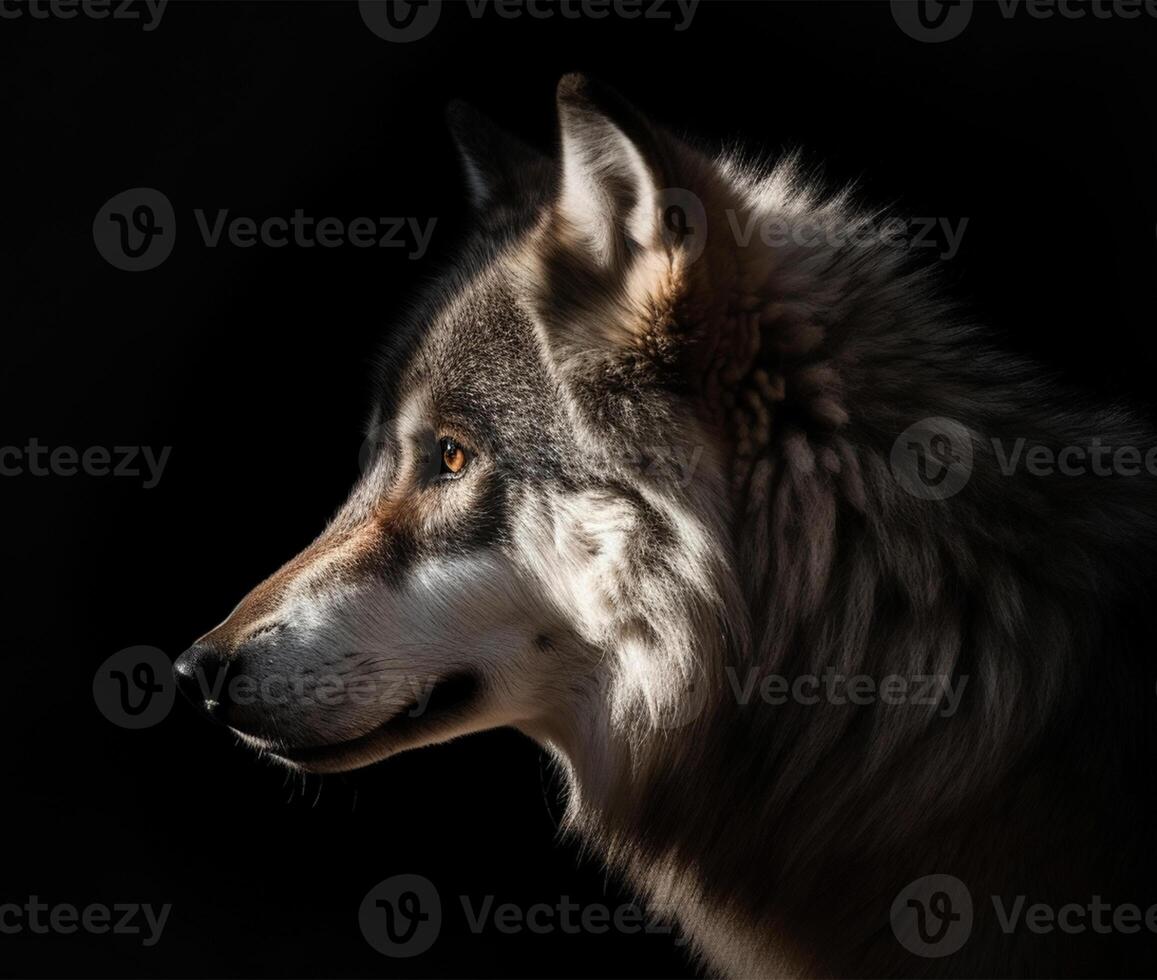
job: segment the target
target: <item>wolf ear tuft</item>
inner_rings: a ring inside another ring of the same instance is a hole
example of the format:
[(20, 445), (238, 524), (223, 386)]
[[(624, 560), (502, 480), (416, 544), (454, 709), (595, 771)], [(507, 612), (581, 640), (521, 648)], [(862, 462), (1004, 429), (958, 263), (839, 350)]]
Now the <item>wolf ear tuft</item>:
[(483, 211), (503, 202), (517, 202), (523, 191), (522, 183), (529, 175), (546, 169), (550, 163), (544, 155), (497, 125), (487, 116), (463, 101), (455, 100), (447, 105), (445, 112), (448, 127), (461, 159), (471, 203), (477, 210)]
[(636, 248), (651, 248), (659, 242), (658, 197), (666, 182), (663, 155), (656, 134), (642, 116), (620, 95), (584, 75), (572, 74), (562, 77), (556, 92), (561, 142), (561, 184), (558, 205), (559, 216), (587, 250), (596, 267), (610, 269), (622, 266)]

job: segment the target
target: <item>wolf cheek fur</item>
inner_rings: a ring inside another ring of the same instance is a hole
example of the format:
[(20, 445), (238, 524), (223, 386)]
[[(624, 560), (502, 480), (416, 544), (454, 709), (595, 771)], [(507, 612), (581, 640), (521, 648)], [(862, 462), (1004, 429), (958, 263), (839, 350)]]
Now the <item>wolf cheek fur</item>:
[[(558, 86), (559, 159), (541, 156), (461, 105), (449, 112), (479, 224), (461, 256), (384, 348), (372, 429), (385, 435), (357, 488), (317, 542), (253, 593), (177, 664), (184, 688), (199, 700), (198, 677), (208, 668), (258, 680), (274, 671), (304, 677), (291, 703), (207, 707), (259, 749), (297, 768), (326, 771), (370, 764), (393, 753), (496, 725), (516, 725), (551, 750), (569, 779), (568, 823), (682, 924), (710, 969), (736, 976), (1103, 974), (1150, 963), (1151, 936), (1003, 933), (987, 897), (1024, 895), (1059, 906), (1097, 894), (1135, 901), (1153, 879), (1148, 786), (1153, 754), (1153, 662), (1121, 623), (1152, 571), (1155, 535), (1152, 480), (1003, 475), (989, 447), (995, 437), (1052, 445), (1151, 444), (1149, 432), (1123, 412), (1092, 408), (1043, 382), (1031, 366), (989, 350), (897, 248), (839, 233), (864, 221), (846, 196), (822, 197), (788, 161), (768, 170), (698, 152), (589, 80), (571, 75)], [(951, 955), (925, 959), (896, 938), (890, 910), (909, 884), (934, 873), (965, 882), (976, 910), (968, 939)], [(971, 471), (950, 497), (909, 494), (889, 458), (904, 431), (940, 418), (967, 444)], [(728, 677), (867, 676), (881, 686), (876, 699), (736, 699)], [(389, 678), (379, 697), (316, 705), (321, 677), (351, 688)], [(766, 218), (813, 234), (739, 243), (729, 229)], [(932, 697), (894, 703), (881, 695), (887, 678), (937, 678)], [(696, 460), (691, 479), (671, 479), (663, 460)], [(469, 454), (439, 469), (446, 439)], [(407, 689), (422, 689), (431, 708), (414, 711)], [(963, 692), (948, 712), (945, 691)]]

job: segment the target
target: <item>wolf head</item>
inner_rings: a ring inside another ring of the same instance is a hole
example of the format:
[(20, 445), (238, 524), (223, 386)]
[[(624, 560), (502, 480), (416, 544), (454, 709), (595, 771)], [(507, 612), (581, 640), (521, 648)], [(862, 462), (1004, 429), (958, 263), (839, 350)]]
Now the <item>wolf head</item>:
[(364, 766), (399, 751), (498, 726), (515, 726), (568, 757), (600, 755), (625, 731), (661, 731), (687, 719), (689, 690), (703, 685), (704, 649), (721, 643), (743, 618), (724, 614), (738, 590), (728, 576), (731, 437), (705, 393), (722, 364), (719, 340), (704, 329), (716, 314), (703, 277), (727, 273), (698, 258), (712, 171), (703, 157), (650, 123), (615, 94), (572, 75), (558, 89), (560, 144), (557, 161), (540, 155), (462, 105), (450, 109), (478, 227), (458, 261), (383, 350), (363, 476), (321, 537), (243, 599), (231, 615), (177, 660), (181, 689), (254, 746), (300, 770), (335, 771)]

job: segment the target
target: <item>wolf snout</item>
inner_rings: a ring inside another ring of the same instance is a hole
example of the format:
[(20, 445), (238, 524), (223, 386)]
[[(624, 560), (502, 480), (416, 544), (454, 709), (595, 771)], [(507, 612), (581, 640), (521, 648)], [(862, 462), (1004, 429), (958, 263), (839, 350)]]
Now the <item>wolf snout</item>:
[(239, 670), (240, 658), (227, 655), (210, 644), (199, 642), (180, 655), (174, 663), (174, 672), (178, 688), (191, 703), (214, 720), (224, 721), (229, 704), (230, 680)]
[[(295, 662), (294, 656), (299, 650), (285, 628), (266, 629), (239, 643), (228, 636), (217, 643), (213, 634), (203, 637), (176, 659), (174, 672), (179, 690), (203, 714), (241, 734), (261, 740), (283, 743), (304, 738), (308, 741), (317, 736), (312, 727), (317, 720), (318, 684), (327, 692), (325, 685), (335, 676)], [(333, 699), (321, 703), (328, 709)]]

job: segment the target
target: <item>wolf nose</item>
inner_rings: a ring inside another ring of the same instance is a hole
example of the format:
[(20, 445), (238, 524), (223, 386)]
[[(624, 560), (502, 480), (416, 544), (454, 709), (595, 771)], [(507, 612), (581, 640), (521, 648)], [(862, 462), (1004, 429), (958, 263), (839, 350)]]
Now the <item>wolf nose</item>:
[(197, 707), (216, 720), (222, 720), (229, 699), (228, 684), (237, 659), (226, 657), (217, 649), (207, 644), (200, 643), (193, 646), (178, 657), (174, 664), (174, 671), (179, 691)]

